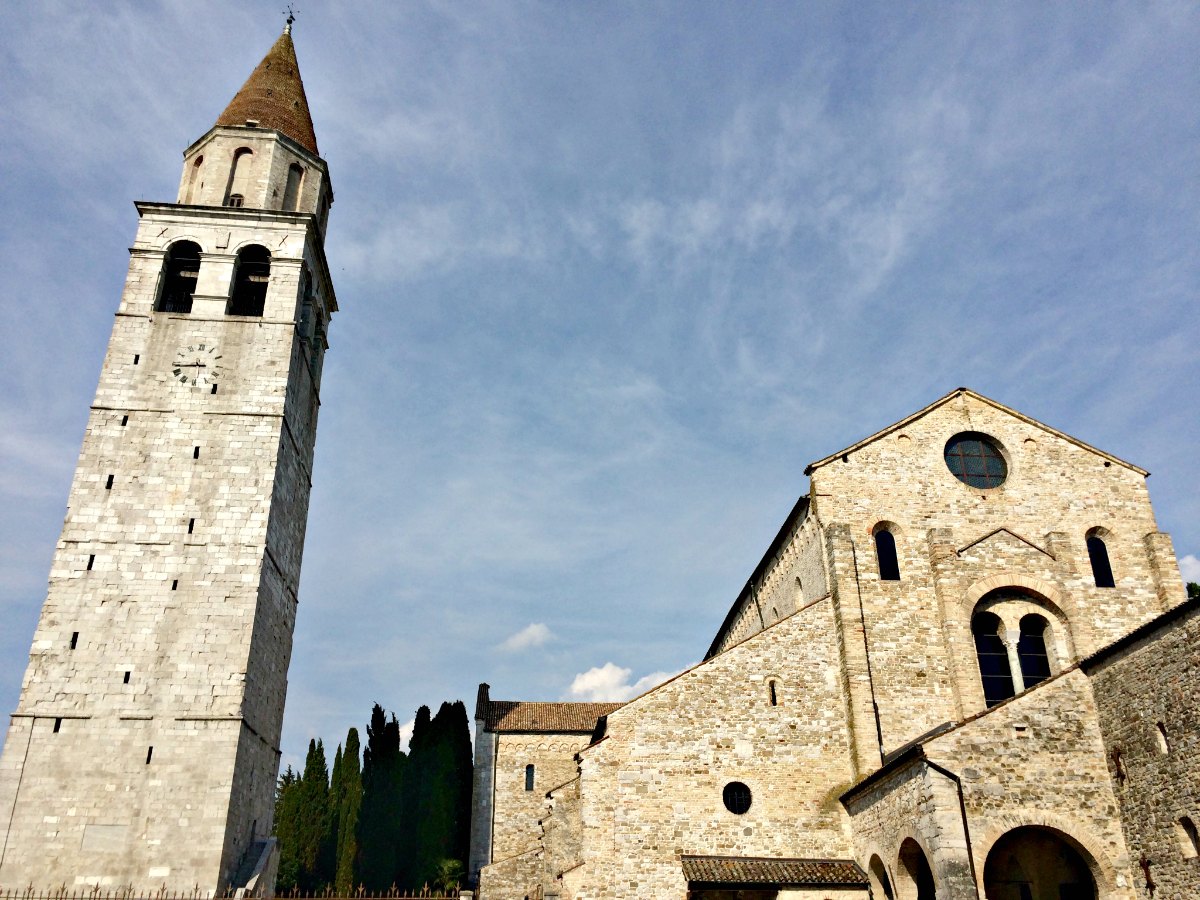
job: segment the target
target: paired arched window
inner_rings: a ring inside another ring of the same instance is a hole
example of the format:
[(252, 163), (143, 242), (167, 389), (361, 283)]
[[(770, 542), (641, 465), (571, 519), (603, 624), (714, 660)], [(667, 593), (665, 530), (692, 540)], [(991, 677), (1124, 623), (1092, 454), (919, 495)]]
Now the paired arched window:
[(253, 154), (250, 148), (244, 147), (235, 151), (232, 162), (225, 196), (224, 205), (230, 207), (242, 207), (251, 184), (250, 175)]
[(1048, 601), (1014, 588), (1001, 588), (990, 592), (982, 598), (972, 619), (972, 629), (986, 705), (990, 707), (1048, 679), (1054, 671), (1055, 647), (1051, 625), (1052, 611), (1045, 614), (1037, 610), (1048, 609)]
[(289, 166), (282, 208), (286, 211), (294, 211), (298, 210), (304, 175), (304, 169), (296, 163)]
[(887, 525), (878, 525), (874, 532), (874, 538), (880, 579), (884, 581), (899, 581), (900, 577), (896, 544), (894, 535)]
[(1009, 657), (1003, 635), (1003, 624), (998, 616), (990, 612), (980, 612), (972, 619), (972, 628), (986, 704), (989, 708), (1015, 695)]
[(1110, 588), (1115, 587), (1115, 582), (1106, 545), (1099, 529), (1095, 529), (1086, 536), (1086, 543), (1095, 585), (1102, 588)]
[(235, 270), (233, 292), (228, 310), (229, 315), (250, 316), (263, 316), (266, 295), (270, 277), (270, 252), (264, 247), (257, 245), (251, 245), (242, 249), (238, 254)]
[(159, 297), (155, 305), (155, 311), (177, 313), (190, 313), (199, 273), (201, 248), (195, 243), (188, 241), (178, 241), (170, 246), (166, 255)]

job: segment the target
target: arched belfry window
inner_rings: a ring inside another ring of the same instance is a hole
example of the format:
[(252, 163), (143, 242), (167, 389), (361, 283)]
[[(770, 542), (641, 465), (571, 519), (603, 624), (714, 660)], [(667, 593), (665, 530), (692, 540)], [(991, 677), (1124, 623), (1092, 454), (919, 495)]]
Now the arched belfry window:
[(1049, 632), (1049, 624), (1045, 618), (1036, 614), (1028, 614), (1021, 618), (1017, 652), (1025, 689), (1030, 688), (1050, 677), (1051, 672), (1046, 639)]
[(296, 163), (289, 166), (282, 208), (286, 211), (298, 211), (304, 175), (304, 169)]
[(884, 581), (900, 581), (900, 576), (896, 543), (894, 535), (885, 524), (876, 527), (874, 537), (879, 575), (880, 579)]
[(972, 621), (972, 627), (980, 673), (986, 704), (989, 708), (1015, 695), (1012, 674), (1006, 645), (1002, 633), (1003, 625), (999, 617), (993, 613), (984, 611), (976, 614)]
[(1110, 588), (1115, 587), (1115, 582), (1106, 545), (1100, 531), (1096, 529), (1087, 534), (1086, 543), (1095, 585), (1102, 588)]
[(178, 241), (170, 246), (166, 256), (159, 298), (155, 306), (156, 311), (176, 313), (190, 313), (199, 273), (201, 248), (195, 243), (188, 241)]
[(266, 295), (270, 277), (270, 253), (264, 246), (252, 245), (242, 249), (238, 254), (234, 278), (234, 288), (228, 311), (229, 315), (250, 316), (263, 316)]
[(525, 766), (525, 785), (524, 789), (531, 792), (534, 788), (535, 772), (535, 767), (532, 763)]
[(225, 196), (224, 205), (231, 207), (242, 207), (245, 203), (245, 198), (249, 191), (250, 185), (250, 171), (252, 163), (253, 153), (249, 148), (243, 147), (234, 152)]

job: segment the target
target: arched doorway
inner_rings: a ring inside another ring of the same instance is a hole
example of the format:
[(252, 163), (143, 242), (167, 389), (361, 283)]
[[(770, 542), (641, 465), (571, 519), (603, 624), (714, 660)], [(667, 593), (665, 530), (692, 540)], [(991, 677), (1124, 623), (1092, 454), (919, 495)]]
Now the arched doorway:
[(1009, 831), (995, 843), (988, 854), (984, 870), (986, 900), (1097, 900), (1097, 889), (1088, 864), (1083, 855), (1057, 832), (1047, 828), (1024, 826)]
[(925, 853), (919, 844), (912, 838), (907, 838), (901, 845), (899, 853), (899, 873), (897, 877), (898, 900), (936, 900), (937, 893), (932, 871)]

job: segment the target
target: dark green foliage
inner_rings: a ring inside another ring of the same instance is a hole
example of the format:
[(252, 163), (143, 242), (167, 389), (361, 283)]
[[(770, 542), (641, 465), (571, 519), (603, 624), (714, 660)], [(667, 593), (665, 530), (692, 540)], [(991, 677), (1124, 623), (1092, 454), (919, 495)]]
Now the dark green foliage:
[(330, 802), (329, 775), (322, 740), (310, 741), (304, 772), (299, 784), (299, 802), (300, 816), (296, 829), (296, 850), (299, 866), (298, 885), (302, 891), (314, 891), (329, 883), (333, 876), (335, 847), (333, 830), (334, 824), (333, 813)]
[(427, 885), (447, 891), (463, 880), (468, 849), (472, 761), (468, 718), (463, 702), (442, 703), (435, 717), (425, 705), (417, 711), (408, 755), (400, 749), (400, 724), (377, 704), (373, 706), (360, 770), (358, 730), (350, 728), (344, 747), (337, 747), (331, 781), (321, 740), (311, 741), (302, 776), (289, 768), (280, 778), (276, 802), (276, 831), (281, 847), (277, 892), (322, 892), (330, 888), (343, 896), (352, 895), (360, 885), (369, 891), (418, 890)]
[(357, 832), (363, 791), (360, 764), (360, 748), (357, 728), (350, 727), (346, 740), (345, 752), (339, 756), (334, 768), (332, 790), (337, 822), (336, 870), (334, 880), (335, 892), (348, 897), (358, 883), (356, 876), (356, 863), (358, 853)]
[(1186, 586), (1188, 599), (1200, 598), (1200, 583), (1192, 582), (1188, 582)]
[(299, 865), (297, 849), (299, 845), (297, 833), (300, 801), (299, 778), (289, 765), (279, 780), (277, 788), (275, 816), (275, 831), (280, 847), (280, 859), (275, 889), (281, 894), (290, 891), (297, 886), (299, 878)]
[(389, 720), (380, 704), (375, 704), (367, 727), (368, 741), (363, 756), (363, 796), (359, 814), (358, 832), (359, 862), (358, 880), (369, 891), (387, 890), (396, 881), (400, 824), (403, 819), (401, 801), (406, 758), (400, 749), (399, 726), (394, 714)]
[(439, 862), (436, 876), (431, 885), (435, 892), (446, 895), (451, 895), (459, 888), (466, 876), (464, 863), (457, 859), (444, 859)]

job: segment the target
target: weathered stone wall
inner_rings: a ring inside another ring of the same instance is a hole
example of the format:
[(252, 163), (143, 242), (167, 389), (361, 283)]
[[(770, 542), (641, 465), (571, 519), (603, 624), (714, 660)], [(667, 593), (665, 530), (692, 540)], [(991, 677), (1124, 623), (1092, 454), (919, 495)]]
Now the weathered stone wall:
[[(1185, 816), (1200, 825), (1200, 609), (1193, 603), (1183, 616), (1155, 634), (1105, 658), (1089, 672), (1130, 856), (1135, 866), (1146, 858), (1155, 885), (1154, 900), (1181, 900), (1200, 897), (1200, 860), (1179, 821)], [(1138, 896), (1147, 900), (1151, 896), (1140, 868), (1134, 879)]]
[[(578, 768), (573, 756), (588, 744), (590, 735), (581, 734), (503, 733), (498, 736), (495, 766), (494, 801), (496, 813), (492, 843), (492, 859), (498, 861), (522, 853), (538, 844), (541, 831), (540, 822), (545, 812), (546, 792), (577, 777)], [(525, 790), (525, 768), (534, 764), (533, 790)]]
[(1076, 668), (927, 742), (926, 757), (960, 776), (968, 816), (976, 870), (982, 877), (990, 848), (1009, 830), (1025, 825), (1041, 826), (1068, 836), (1089, 855), (1102, 898), (1132, 898), (1132, 867), (1120, 827), (1118, 806), (1109, 775), (1091, 687), (1083, 673)]
[[(142, 218), (83, 445), (20, 700), (0, 764), (0, 805), (4, 810), (0, 886), (131, 886), (136, 890), (220, 890), (253, 839), (269, 835), (308, 500), (318, 398), (310, 358), (324, 346), (300, 334), (301, 272), (311, 272), (309, 296), (324, 323), (336, 305), (311, 216), (244, 210), (140, 205)], [(193, 240), (203, 248), (196, 300), (190, 315), (154, 312), (163, 260), (171, 242)], [(263, 317), (225, 316), (237, 249), (253, 242), (271, 249), (272, 267)], [(181, 383), (174, 371), (181, 352), (203, 356), (218, 389)]]
[(857, 857), (879, 887), (877, 859), (897, 893), (903, 897), (913, 885), (902, 861), (902, 847), (908, 839), (917, 842), (929, 862), (942, 897), (975, 897), (975, 877), (981, 893), (990, 849), (1008, 832), (1027, 825), (1055, 832), (1082, 851), (1103, 898), (1133, 898), (1134, 868), (1124, 844), (1089, 682), (1076, 668), (1029, 692), (924, 742), (924, 757), (916, 756), (873, 784), (852, 793), (845, 803), (852, 819)]
[[(581, 796), (584, 865), (563, 879), (575, 898), (685, 897), (686, 889), (678, 854), (822, 857), (847, 857), (850, 851), (844, 813), (836, 798), (852, 779), (839, 672), (839, 640), (828, 599), (816, 603), (617, 710), (609, 715), (607, 737), (582, 754)], [(725, 809), (722, 790), (731, 781), (743, 782), (752, 789), (752, 807), (742, 816)], [(766, 675), (773, 672), (779, 683), (781, 703), (771, 706)]]
[(579, 781), (577, 777), (568, 783), (550, 792), (542, 822), (541, 845), (542, 868), (541, 883), (544, 897), (548, 898), (562, 896), (562, 875), (581, 863), (582, 831)]
[(527, 897), (534, 897), (536, 888), (540, 884), (542, 876), (541, 850), (535, 846), (521, 853), (501, 859), (484, 867), (480, 872), (479, 893), (480, 898), (496, 898), (496, 900), (522, 900)]

